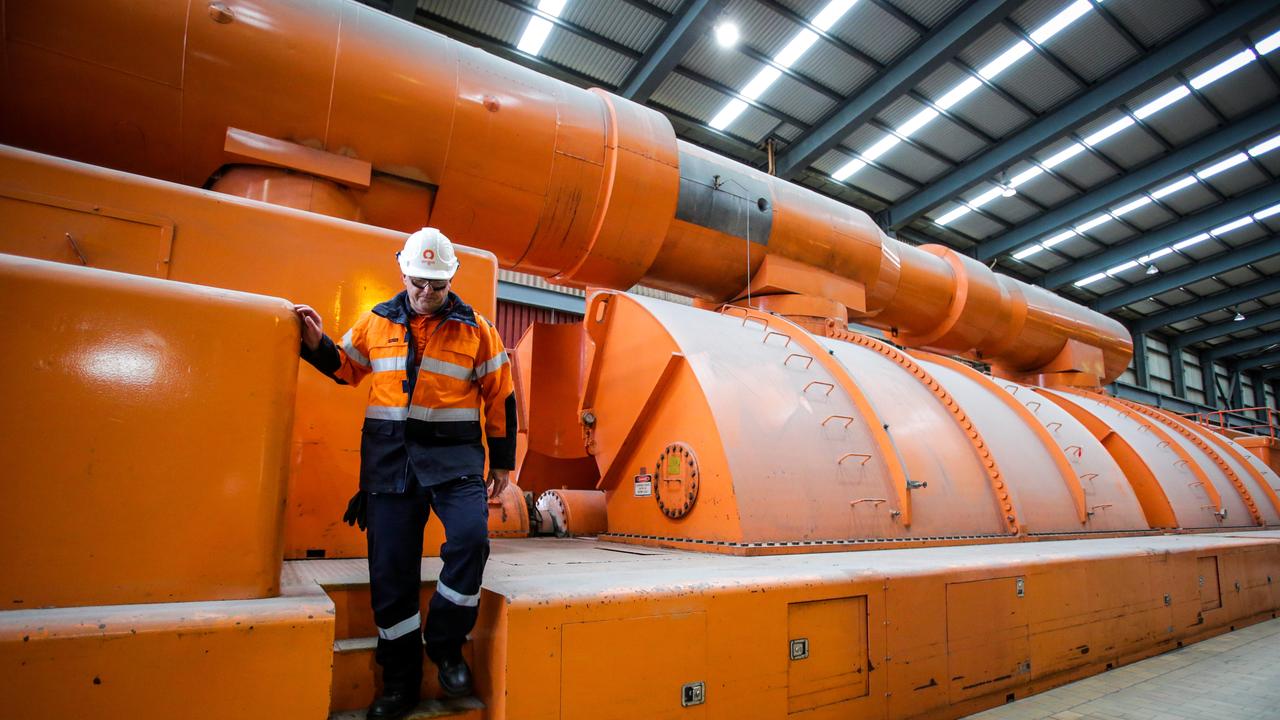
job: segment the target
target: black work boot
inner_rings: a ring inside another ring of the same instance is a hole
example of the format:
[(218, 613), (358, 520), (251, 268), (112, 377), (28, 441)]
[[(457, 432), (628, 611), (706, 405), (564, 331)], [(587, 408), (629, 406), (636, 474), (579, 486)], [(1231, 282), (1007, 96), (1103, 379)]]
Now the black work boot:
[(454, 698), (468, 696), (473, 693), (471, 673), (466, 661), (459, 655), (454, 659), (446, 659), (438, 662), (438, 679), (441, 687), (446, 697)]
[(419, 687), (398, 686), (385, 688), (383, 692), (373, 703), (369, 708), (366, 716), (368, 720), (388, 720), (404, 717), (419, 703)]

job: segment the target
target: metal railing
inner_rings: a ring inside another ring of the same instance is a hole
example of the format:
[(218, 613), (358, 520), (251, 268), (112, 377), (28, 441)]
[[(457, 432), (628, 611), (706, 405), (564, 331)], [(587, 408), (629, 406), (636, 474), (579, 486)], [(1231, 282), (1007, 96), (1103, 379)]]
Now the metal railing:
[(1231, 430), (1261, 436), (1280, 438), (1280, 411), (1269, 407), (1251, 407), (1243, 408), (1191, 413), (1181, 415), (1200, 424), (1215, 428)]

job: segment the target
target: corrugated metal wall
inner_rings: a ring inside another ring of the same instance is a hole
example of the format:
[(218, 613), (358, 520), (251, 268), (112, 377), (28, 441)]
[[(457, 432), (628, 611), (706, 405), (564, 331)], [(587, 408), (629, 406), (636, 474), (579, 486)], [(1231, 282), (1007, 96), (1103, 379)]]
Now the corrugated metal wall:
[(497, 310), (496, 324), (506, 348), (513, 348), (530, 325), (535, 322), (565, 323), (579, 321), (582, 316), (578, 314), (519, 304), (507, 301), (499, 300)]

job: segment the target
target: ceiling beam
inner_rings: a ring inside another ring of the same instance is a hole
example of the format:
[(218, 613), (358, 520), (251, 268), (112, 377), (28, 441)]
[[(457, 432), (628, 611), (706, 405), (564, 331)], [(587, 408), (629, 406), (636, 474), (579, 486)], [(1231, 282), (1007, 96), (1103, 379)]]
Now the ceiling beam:
[(776, 167), (778, 176), (790, 179), (809, 168), (818, 158), (835, 147), (850, 133), (870, 121), (881, 111), (904, 96), (932, 72), (947, 62), (989, 29), (1002, 21), (1020, 2), (1016, 0), (979, 0), (971, 3), (952, 19), (936, 30), (904, 58), (885, 71), (865, 89), (843, 101), (823, 122), (795, 141), (785, 152), (778, 156)]
[(403, 20), (413, 21), (415, 13), (417, 9), (417, 0), (390, 0), (390, 6), (388, 10), (389, 13)]
[(1252, 191), (1123, 242), (1046, 274), (1038, 279), (1037, 283), (1049, 289), (1056, 289), (1176, 243), (1272, 205), (1280, 202), (1280, 182), (1275, 182)]
[(1175, 150), (1139, 168), (1096, 187), (1089, 188), (1087, 193), (1037, 216), (1005, 233), (985, 241), (975, 248), (974, 254), (980, 261), (988, 262), (998, 256), (1026, 245), (1042, 236), (1065, 227), (1074, 221), (1094, 214), (1158, 182), (1248, 143), (1260, 135), (1280, 126), (1280, 103), (1274, 103), (1258, 111), (1186, 146)]
[(1232, 370), (1238, 373), (1264, 367), (1268, 365), (1280, 364), (1280, 351), (1276, 351), (1244, 360), (1231, 366)]
[(1129, 328), (1135, 333), (1146, 333), (1152, 330), (1261, 297), (1280, 292), (1280, 276), (1274, 276), (1208, 296), (1193, 302), (1175, 306), (1132, 323)]
[(1200, 260), (1194, 260), (1189, 266), (1170, 272), (1161, 272), (1149, 279), (1137, 283), (1131, 286), (1102, 296), (1090, 304), (1094, 310), (1105, 313), (1130, 304), (1151, 298), (1182, 286), (1188, 285), (1224, 272), (1280, 254), (1280, 233), (1243, 247), (1237, 248)]
[(1280, 307), (1262, 311), (1252, 312), (1243, 320), (1238, 322), (1231, 320), (1214, 324), (1186, 333), (1180, 333), (1170, 340), (1170, 344), (1181, 347), (1188, 347), (1194, 344), (1232, 333), (1248, 330), (1264, 325), (1280, 321)]
[(644, 103), (678, 64), (696, 42), (705, 35), (724, 8), (724, 0), (691, 0), (685, 8), (668, 22), (663, 32), (652, 44), (620, 87), (618, 94), (639, 103)]
[(1274, 0), (1239, 0), (1198, 23), (1178, 37), (1122, 69), (1100, 84), (1078, 95), (1053, 112), (987, 150), (971, 161), (950, 172), (892, 207), (885, 214), (883, 225), (894, 230), (922, 216), (931, 209), (959, 195), (967, 188), (1063, 136), (1067, 132), (1101, 115), (1116, 105), (1160, 81), (1168, 74), (1194, 62), (1257, 25), (1276, 10)]
[(1257, 350), (1266, 348), (1270, 346), (1280, 344), (1280, 331), (1271, 331), (1252, 338), (1234, 341), (1215, 346), (1205, 351), (1203, 356), (1212, 360), (1216, 360)]

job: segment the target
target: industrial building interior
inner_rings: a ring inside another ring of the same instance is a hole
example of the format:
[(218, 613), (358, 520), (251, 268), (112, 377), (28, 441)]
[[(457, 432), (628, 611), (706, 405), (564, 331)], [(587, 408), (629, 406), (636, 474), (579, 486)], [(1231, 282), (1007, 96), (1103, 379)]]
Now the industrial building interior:
[[(465, 655), (473, 690), (456, 698), (428, 671), (410, 718), (512, 720), (668, 718), (1280, 719), (1280, 13), (1276, 0), (155, 0), (0, 0), (0, 314), (12, 335), (0, 371), (9, 472), (0, 489), (11, 520), (0, 531), (0, 718), (359, 718), (385, 692), (365, 533), (342, 518), (362, 480), (367, 390), (339, 387), (300, 361), (296, 302), (318, 308), (333, 339), (402, 287), (391, 260), (415, 229), (434, 226), (454, 241), (460, 261), (451, 287), (498, 330), (513, 372), (519, 431), (513, 484), (487, 502), (490, 549)], [(433, 513), (422, 550), (421, 607), (441, 597), (443, 527)]]

